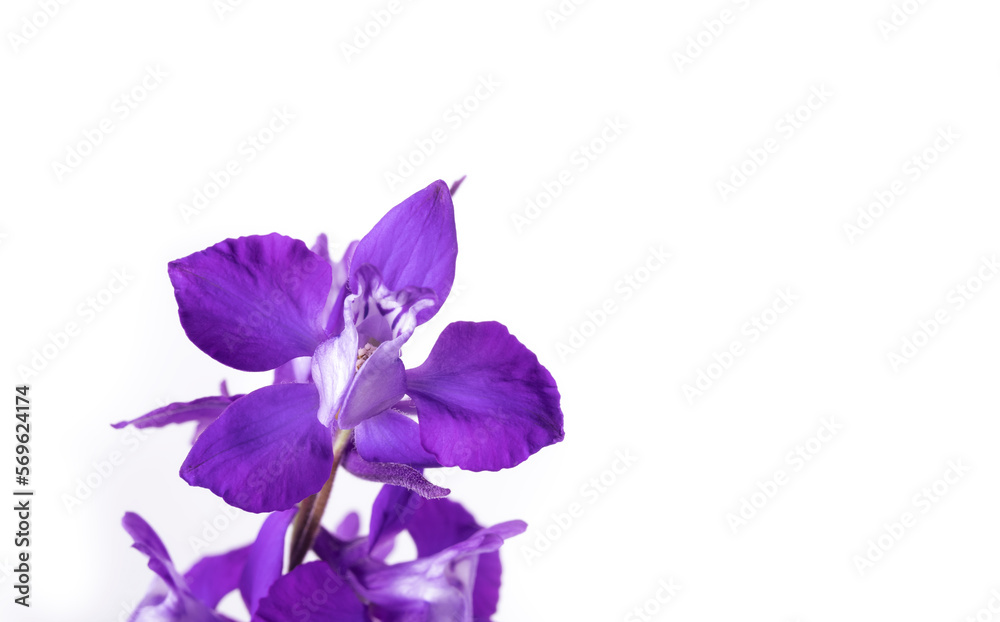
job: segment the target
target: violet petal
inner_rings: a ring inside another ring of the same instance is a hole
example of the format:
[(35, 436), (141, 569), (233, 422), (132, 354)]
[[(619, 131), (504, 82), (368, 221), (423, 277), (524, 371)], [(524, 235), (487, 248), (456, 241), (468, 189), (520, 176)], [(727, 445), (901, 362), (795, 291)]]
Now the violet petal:
[(178, 304), (181, 323), (190, 340), (204, 352), (221, 363), (244, 371), (264, 371), (273, 369), (295, 357), (308, 356), (325, 337), (323, 313), (331, 287), (332, 271), (330, 263), (308, 249), (303, 242), (276, 234), (230, 239), (171, 263), (168, 270)]
[(267, 596), (261, 601), (256, 613), (252, 618), (252, 622), (300, 622), (305, 619), (328, 622), (370, 622), (365, 606), (358, 598), (348, 582), (336, 574), (326, 562), (314, 561), (299, 566), (275, 582)]
[(266, 596), (271, 586), (282, 574), (283, 564), (285, 536), (288, 527), (295, 515), (297, 510), (272, 513), (264, 522), (256, 540), (250, 547), (249, 557), (239, 582), (239, 586), (242, 598), (251, 616), (256, 612), (260, 600)]
[(318, 421), (316, 415), (320, 399), (313, 384), (282, 384), (263, 387), (235, 402), (198, 439), (181, 468), (180, 475), (191, 485), (208, 488), (232, 505), (251, 512), (278, 511), (288, 509), (321, 488), (329, 476), (333, 463), (331, 431)]
[(456, 258), (458, 249), (453, 206), (448, 186), (439, 180), (408, 198), (388, 212), (359, 243), (351, 261), (350, 289), (356, 292), (356, 275), (358, 268), (365, 264), (375, 266), (382, 274), (390, 290), (398, 290), (409, 286), (434, 290), (438, 301), (435, 306), (421, 311), (418, 318), (420, 324), (432, 318), (450, 291), (454, 280)]
[(389, 462), (405, 464), (419, 468), (440, 466), (435, 457), (424, 449), (420, 442), (420, 432), (416, 421), (394, 410), (390, 409), (361, 423), (355, 430), (355, 441), (358, 452), (364, 460), (371, 462)]
[(563, 416), (559, 406), (560, 396), (551, 374), (538, 362), (537, 357), (497, 322), (454, 322), (443, 330), (426, 361), (420, 366), (407, 372), (408, 393), (417, 406), (422, 445), (445, 466), (457, 466), (471, 471), (496, 470), (517, 465), (542, 448), (563, 439)]

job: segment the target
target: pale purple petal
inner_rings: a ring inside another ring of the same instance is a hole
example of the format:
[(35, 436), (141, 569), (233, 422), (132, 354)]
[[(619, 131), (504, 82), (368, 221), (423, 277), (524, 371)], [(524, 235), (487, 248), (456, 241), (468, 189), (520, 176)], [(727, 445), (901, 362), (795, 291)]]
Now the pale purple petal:
[(312, 376), (319, 392), (320, 400), (318, 411), (318, 419), (322, 425), (329, 427), (335, 426), (352, 381), (356, 373), (356, 365), (358, 358), (358, 335), (352, 323), (348, 323), (345, 330), (337, 336), (326, 341), (317, 348), (312, 360)]
[(319, 422), (316, 415), (319, 404), (319, 399), (315, 386), (310, 384), (283, 384), (264, 387), (235, 402), (198, 439), (181, 468), (181, 477), (191, 485), (208, 488), (232, 505), (251, 512), (265, 512), (289, 509), (304, 498), (319, 491), (329, 476), (333, 463), (331, 431)]
[(453, 284), (458, 246), (452, 200), (447, 184), (439, 180), (408, 198), (388, 212), (359, 243), (351, 261), (351, 277), (349, 283), (351, 290), (357, 292), (356, 274), (361, 265), (370, 264), (381, 272), (389, 289), (397, 290), (407, 287), (429, 288), (437, 295), (437, 304), (421, 311), (418, 318), (420, 324), (432, 318), (446, 298)]
[(274, 375), (273, 384), (292, 383), (308, 383), (312, 381), (311, 374), (311, 357), (297, 357), (281, 365), (274, 370)]
[(329, 262), (309, 250), (302, 241), (275, 234), (226, 240), (207, 249), (169, 263), (169, 271), (178, 304), (181, 323), (190, 340), (211, 357), (231, 367), (247, 371), (264, 371), (273, 369), (295, 357), (309, 356), (325, 337), (323, 312), (331, 289), (332, 269)]
[(266, 596), (272, 584), (281, 576), (283, 567), (285, 535), (288, 527), (297, 510), (288, 510), (271, 514), (264, 522), (256, 540), (250, 548), (250, 554), (239, 582), (239, 586), (242, 598), (251, 616), (255, 613), (261, 599)]
[(487, 529), (479, 530), (467, 539), (451, 546), (429, 557), (424, 557), (411, 562), (386, 566), (370, 566), (357, 569), (355, 575), (360, 594), (371, 602), (374, 615), (379, 619), (388, 622), (407, 620), (450, 620), (471, 621), (473, 613), (473, 587), (475, 583), (479, 556), (499, 549), (505, 539), (524, 531), (526, 525), (520, 521), (511, 521)]
[[(419, 557), (429, 557), (469, 538), (482, 528), (472, 515), (458, 503), (445, 499), (426, 500), (406, 524), (406, 528), (414, 540)], [(473, 605), (473, 616), (475, 620), (488, 620), (496, 611), (499, 595), (502, 568), (499, 551), (481, 553), (478, 558), (472, 599)]]
[(507, 331), (503, 325), (495, 322), (455, 322), (445, 328), (427, 359), (420, 367), (407, 371), (408, 393), (417, 406), (422, 445), (445, 466), (458, 466), (471, 471), (496, 470), (517, 465), (542, 448), (563, 439), (563, 416), (559, 406), (560, 396), (552, 376), (538, 361), (536, 356)]
[(399, 357), (399, 341), (391, 341), (380, 345), (356, 373), (344, 401), (338, 424), (341, 429), (352, 429), (364, 421), (385, 411), (400, 400), (406, 394), (406, 374), (404, 366)]
[(365, 606), (358, 598), (347, 581), (335, 573), (326, 562), (316, 561), (301, 565), (274, 583), (267, 597), (262, 600), (256, 614), (252, 617), (253, 622), (370, 622)]
[(420, 471), (406, 465), (391, 463), (368, 462), (364, 460), (353, 449), (346, 454), (344, 461), (344, 468), (361, 479), (394, 485), (409, 489), (426, 498), (436, 498), (446, 496), (451, 493), (449, 489), (436, 486), (424, 478)]
[(376, 268), (370, 265), (363, 265), (355, 271), (356, 283), (354, 293), (345, 300), (345, 320), (354, 322), (360, 336), (358, 340), (363, 343), (371, 341), (378, 343), (402, 339), (400, 345), (408, 339), (418, 324), (418, 316), (435, 305), (438, 298), (432, 289), (409, 286), (394, 289), (389, 287), (383, 277)]
[(340, 429), (351, 429), (366, 419), (382, 412), (399, 401), (405, 393), (406, 387), (405, 369), (399, 357), (400, 347), (410, 335), (399, 335), (394, 340), (379, 344), (358, 369), (360, 341), (354, 324), (349, 322), (342, 334), (325, 342), (318, 347), (313, 358), (312, 373), (320, 393), (319, 421), (325, 425), (336, 426)]
[(421, 444), (419, 428), (416, 421), (394, 410), (388, 410), (363, 422), (355, 428), (355, 442), (358, 452), (364, 460), (371, 462), (389, 462), (405, 464), (419, 468), (440, 466), (435, 457), (426, 451)]

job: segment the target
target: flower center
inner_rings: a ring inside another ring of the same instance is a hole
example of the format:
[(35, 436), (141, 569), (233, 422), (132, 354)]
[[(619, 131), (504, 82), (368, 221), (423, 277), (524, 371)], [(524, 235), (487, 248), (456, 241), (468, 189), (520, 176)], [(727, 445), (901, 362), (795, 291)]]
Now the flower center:
[(376, 346), (370, 342), (365, 344), (362, 348), (359, 348), (356, 366), (356, 371), (359, 371), (364, 364), (376, 350)]

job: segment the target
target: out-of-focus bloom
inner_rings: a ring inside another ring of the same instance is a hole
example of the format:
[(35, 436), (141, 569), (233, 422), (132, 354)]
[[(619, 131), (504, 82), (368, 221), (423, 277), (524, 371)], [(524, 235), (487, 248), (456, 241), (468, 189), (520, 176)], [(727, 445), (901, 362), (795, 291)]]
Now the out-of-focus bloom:
[(270, 515), (265, 521), (254, 544), (227, 553), (203, 558), (183, 575), (177, 571), (165, 547), (156, 532), (137, 514), (129, 512), (123, 518), (122, 525), (134, 540), (133, 547), (149, 558), (148, 566), (157, 576), (147, 594), (132, 613), (129, 622), (232, 622), (229, 618), (215, 611), (216, 605), (229, 593), (238, 589), (248, 610), (253, 613), (274, 582), (281, 576), (283, 566), (284, 536), (294, 512), (288, 511)]
[[(483, 529), (460, 504), (444, 499), (423, 500), (401, 487), (385, 486), (374, 503), (369, 536), (357, 539), (342, 526), (336, 534), (322, 533), (314, 548), (322, 560), (301, 565), (277, 581), (259, 608), (255, 622), (290, 622), (303, 619), (360, 622), (375, 620), (382, 622), (487, 622), (496, 610), (499, 597), (501, 566), (498, 550), (505, 539), (523, 532), (526, 526), (522, 521), (511, 521)], [(417, 560), (389, 565), (384, 561), (396, 538), (405, 528), (417, 547)]]

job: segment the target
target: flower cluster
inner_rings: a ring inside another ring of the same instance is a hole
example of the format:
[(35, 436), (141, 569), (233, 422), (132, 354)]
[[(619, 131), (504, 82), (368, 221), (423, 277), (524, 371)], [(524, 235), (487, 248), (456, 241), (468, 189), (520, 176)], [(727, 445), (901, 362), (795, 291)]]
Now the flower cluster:
[[(157, 575), (153, 585), (130, 619), (138, 622), (230, 620), (215, 610), (222, 597), (238, 589), (253, 622), (302, 620), (410, 622), (490, 620), (498, 602), (501, 570), (498, 549), (504, 540), (526, 529), (519, 520), (484, 528), (461, 505), (444, 498), (451, 492), (425, 479), (424, 469), (445, 466), (474, 471), (509, 469), (563, 437), (563, 420), (556, 383), (534, 354), (497, 322), (455, 322), (444, 328), (423, 364), (406, 369), (400, 351), (416, 329), (436, 315), (452, 288), (458, 251), (452, 196), (457, 187), (437, 181), (393, 208), (359, 241), (351, 243), (340, 261), (331, 260), (324, 234), (311, 249), (304, 242), (277, 234), (230, 239), (168, 264), (182, 327), (192, 343), (215, 360), (240, 371), (274, 371), (273, 383), (244, 395), (230, 395), (224, 382), (219, 395), (169, 405), (117, 426), (154, 427), (196, 421), (195, 439), (179, 473), (188, 484), (207, 488), (231, 505), (250, 512), (269, 513), (254, 544), (200, 561), (184, 574), (179, 574), (159, 537), (139, 515), (127, 514), (122, 523)], [(373, 506), (368, 534), (361, 537), (358, 516), (352, 513), (331, 532), (321, 522), (339, 467), (360, 478), (384, 484)], [(417, 559), (391, 565), (385, 560), (401, 532), (408, 532), (417, 547)], [(291, 529), (287, 559), (284, 544)]]

